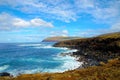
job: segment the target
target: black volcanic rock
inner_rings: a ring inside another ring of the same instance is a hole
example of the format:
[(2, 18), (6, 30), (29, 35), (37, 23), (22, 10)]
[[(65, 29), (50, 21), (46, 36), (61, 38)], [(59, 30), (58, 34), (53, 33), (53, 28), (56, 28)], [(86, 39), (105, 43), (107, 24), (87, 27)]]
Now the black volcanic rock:
[(102, 35), (95, 37), (90, 38), (78, 39), (74, 40), (62, 41), (55, 44), (54, 47), (66, 47), (74, 49), (77, 49), (78, 51), (72, 54), (75, 55), (80, 56), (84, 56), (84, 57), (98, 61), (104, 61), (104, 62), (108, 60), (109, 59), (115, 58), (120, 56), (120, 32), (116, 32), (118, 33), (113, 33)]
[(1, 74), (0, 72), (0, 76), (3, 76), (1, 77), (6, 76), (11, 76), (11, 74), (7, 72), (2, 72)]

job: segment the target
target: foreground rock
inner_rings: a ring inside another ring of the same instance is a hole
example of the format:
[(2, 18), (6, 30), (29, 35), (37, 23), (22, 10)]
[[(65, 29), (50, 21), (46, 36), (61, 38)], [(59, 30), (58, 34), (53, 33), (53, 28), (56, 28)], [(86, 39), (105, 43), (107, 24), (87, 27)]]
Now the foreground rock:
[(6, 72), (4, 72), (0, 73), (1, 78), (2, 77), (7, 76), (9, 76), (10, 78), (11, 74)]

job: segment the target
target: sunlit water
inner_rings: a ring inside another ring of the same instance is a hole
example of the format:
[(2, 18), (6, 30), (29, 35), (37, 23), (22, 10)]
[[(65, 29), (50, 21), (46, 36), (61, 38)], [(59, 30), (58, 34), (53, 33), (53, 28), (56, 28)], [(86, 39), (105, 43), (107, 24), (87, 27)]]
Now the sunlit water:
[(11, 43), (1, 43), (0, 46), (0, 72), (8, 72), (14, 75), (16, 75), (24, 73), (24, 74), (29, 73), (47, 72), (63, 72), (68, 70), (72, 70), (79, 67), (82, 63), (81, 61), (81, 63), (76, 61), (74, 57), (68, 56), (61, 56), (58, 54), (68, 52), (73, 52), (76, 50), (70, 50), (66, 48), (58, 48), (52, 47), (53, 43), (42, 42), (40, 43), (16, 43), (18, 44), (14, 43), (15, 44)]

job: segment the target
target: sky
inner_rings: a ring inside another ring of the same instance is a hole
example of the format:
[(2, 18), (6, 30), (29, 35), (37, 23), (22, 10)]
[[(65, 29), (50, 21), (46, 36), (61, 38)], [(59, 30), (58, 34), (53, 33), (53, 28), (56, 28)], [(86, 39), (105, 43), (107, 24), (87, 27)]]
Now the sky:
[(24, 42), (39, 42), (43, 40), (44, 38), (56, 36), (72, 36), (85, 37), (89, 37), (96, 36), (102, 34), (114, 32), (120, 32), (120, 0), (0, 0), (0, 43), (4, 43)]

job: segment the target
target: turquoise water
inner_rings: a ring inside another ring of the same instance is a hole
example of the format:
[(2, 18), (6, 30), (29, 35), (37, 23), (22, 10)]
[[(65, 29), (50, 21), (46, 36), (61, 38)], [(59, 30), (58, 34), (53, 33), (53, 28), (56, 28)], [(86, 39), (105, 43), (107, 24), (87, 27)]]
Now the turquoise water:
[(17, 75), (22, 73), (26, 74), (25, 73), (29, 74), (28, 73), (48, 72), (63, 72), (68, 70), (77, 68), (80, 64), (80, 63), (75, 60), (75, 58), (68, 56), (61, 56), (58, 54), (67, 52), (71, 52), (73, 51), (65, 48), (56, 48), (51, 46), (55, 43), (40, 42), (42, 43), (1, 43), (0, 46), (0, 72), (8, 72), (14, 75)]

